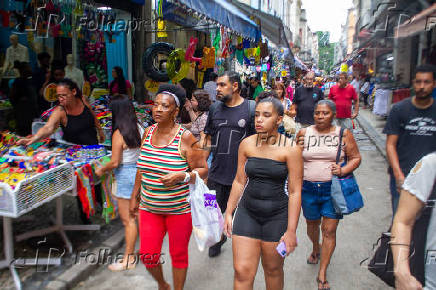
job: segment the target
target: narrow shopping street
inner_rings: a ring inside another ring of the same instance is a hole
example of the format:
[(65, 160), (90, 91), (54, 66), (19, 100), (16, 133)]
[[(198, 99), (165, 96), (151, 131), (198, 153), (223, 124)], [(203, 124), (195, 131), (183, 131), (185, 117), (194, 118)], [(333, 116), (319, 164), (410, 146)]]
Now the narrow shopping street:
[(436, 206), (436, 79), (436, 0), (0, 0), (0, 290), (111, 290), (115, 289), (202, 290), (332, 290), (436, 289)]
[[(334, 289), (344, 290), (354, 289), (371, 290), (387, 289), (385, 285), (381, 282), (363, 266), (359, 265), (361, 261), (369, 256), (373, 245), (381, 233), (388, 229), (391, 218), (391, 210), (387, 179), (386, 161), (364, 133), (360, 129), (355, 132), (362, 155), (362, 164), (355, 174), (364, 197), (365, 207), (357, 213), (345, 217), (340, 223), (337, 235), (337, 246), (328, 271), (328, 279)], [(200, 253), (193, 237), (191, 237), (189, 251), (190, 261), (185, 289), (200, 290), (206, 289), (215, 290), (232, 290), (233, 272), (231, 241), (225, 242), (221, 256), (214, 258), (209, 258), (206, 251)], [(303, 216), (301, 215), (297, 233), (299, 244), (295, 252), (285, 259), (285, 290), (309, 290), (317, 288), (315, 280), (319, 265), (306, 265), (306, 260), (311, 250), (309, 240), (306, 235), (306, 227)], [(116, 288), (121, 289), (156, 289), (157, 285), (146, 271), (144, 266), (140, 262), (134, 270), (116, 273), (109, 271), (105, 265), (101, 266), (84, 281), (80, 282), (74, 289), (90, 289), (107, 290)], [(163, 250), (165, 262), (163, 266), (165, 276), (170, 282), (172, 277), (170, 264), (167, 239), (165, 239)], [(256, 276), (254, 289), (259, 290), (265, 289), (263, 273), (261, 265)], [(120, 249), (120, 253), (124, 250)]]

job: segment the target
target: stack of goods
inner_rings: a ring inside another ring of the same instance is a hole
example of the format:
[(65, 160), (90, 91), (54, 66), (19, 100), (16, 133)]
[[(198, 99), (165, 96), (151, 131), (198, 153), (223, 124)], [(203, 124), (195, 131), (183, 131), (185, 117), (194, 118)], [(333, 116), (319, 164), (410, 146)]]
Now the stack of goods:
[[(97, 194), (101, 194), (103, 202), (103, 215), (107, 222), (115, 217), (115, 208), (110, 195), (113, 178), (111, 174), (104, 175), (101, 179), (101, 192), (96, 192), (95, 184), (98, 183), (97, 178), (94, 173), (96, 166), (102, 166), (111, 160), (104, 146), (96, 145), (90, 145), (86, 146), (78, 145), (70, 146), (59, 143), (52, 139), (47, 139), (41, 142), (35, 143), (27, 147), (14, 145), (19, 138), (15, 134), (8, 132), (0, 132), (0, 182), (9, 185), (12, 190), (16, 190), (20, 182), (48, 170), (69, 162), (76, 168), (75, 174), (77, 178), (77, 191), (85, 213), (89, 215), (95, 214), (95, 202)], [(42, 176), (38, 178), (39, 182), (45, 182)]]
[(4, 155), (9, 149), (12, 145), (13, 146), (18, 139), (18, 137), (14, 134), (8, 131), (3, 131), (5, 132), (0, 132), (0, 156)]
[(86, 145), (88, 146), (80, 145), (75, 145), (66, 149), (65, 156), (67, 162), (72, 162), (73, 166), (77, 168), (81, 167), (86, 164), (92, 163), (92, 161), (99, 159), (107, 155), (105, 147), (100, 145)]
[(5, 109), (11, 109), (12, 107), (12, 106), (9, 100), (0, 100), (0, 110)]
[(150, 109), (149, 108), (136, 106), (135, 109), (138, 121), (144, 128), (148, 128), (146, 127), (150, 126), (155, 123), (152, 117), (152, 114)]
[(9, 132), (1, 132), (0, 137), (0, 182), (6, 183), (10, 185), (13, 190), (19, 182), (36, 174), (41, 173), (65, 163), (65, 146), (58, 144), (52, 140), (48, 139), (43, 142), (39, 142), (27, 147), (14, 145), (18, 138), (17, 136)]
[(46, 120), (47, 122), (49, 118), (55, 109), (56, 107), (57, 106), (53, 107), (43, 112), (40, 117), (41, 117), (42, 120), (46, 122)]

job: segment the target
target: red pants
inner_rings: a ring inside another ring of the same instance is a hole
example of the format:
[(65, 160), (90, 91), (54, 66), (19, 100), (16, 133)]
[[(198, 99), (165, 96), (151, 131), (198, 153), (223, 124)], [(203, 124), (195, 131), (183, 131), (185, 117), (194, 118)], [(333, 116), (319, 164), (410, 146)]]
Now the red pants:
[(188, 247), (192, 229), (191, 213), (176, 215), (166, 214), (156, 214), (143, 210), (139, 210), (139, 214), (140, 258), (147, 268), (155, 267), (165, 262), (165, 255), (162, 256), (161, 250), (164, 237), (168, 231), (169, 243), (169, 249), (173, 268), (188, 268)]

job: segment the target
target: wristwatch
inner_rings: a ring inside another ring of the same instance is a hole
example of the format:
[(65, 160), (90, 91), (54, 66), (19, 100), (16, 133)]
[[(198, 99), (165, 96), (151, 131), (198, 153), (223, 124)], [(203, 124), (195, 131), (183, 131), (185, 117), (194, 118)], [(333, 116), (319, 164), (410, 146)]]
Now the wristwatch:
[(183, 181), (185, 183), (190, 181), (190, 174), (187, 172), (185, 172), (185, 177)]

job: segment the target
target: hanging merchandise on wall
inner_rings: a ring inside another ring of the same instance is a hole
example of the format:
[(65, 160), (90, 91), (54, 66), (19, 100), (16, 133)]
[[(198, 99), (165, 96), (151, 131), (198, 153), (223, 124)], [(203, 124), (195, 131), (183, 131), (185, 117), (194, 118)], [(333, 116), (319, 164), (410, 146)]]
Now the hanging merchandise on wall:
[(215, 47), (204, 47), (203, 50), (203, 56), (201, 64), (199, 67), (200, 70), (205, 69), (209, 69), (214, 68), (215, 64)]
[[(163, 42), (159, 42), (153, 44), (145, 50), (142, 59), (143, 69), (146, 75), (153, 80), (157, 82), (168, 82), (170, 79), (167, 72), (167, 64), (168, 58), (172, 51), (175, 49), (173, 45), (168, 43)], [(155, 67), (157, 63), (158, 67)]]
[(204, 72), (200, 71), (198, 71), (197, 78), (197, 88), (201, 89), (203, 86), (204, 76)]
[(190, 68), (190, 63), (186, 61), (185, 56), (186, 52), (182, 49), (176, 49), (170, 53), (167, 63), (167, 69), (168, 77), (174, 82), (178, 82), (187, 76), (188, 73)]
[(103, 33), (98, 31), (93, 32), (85, 31), (84, 39), (79, 41), (79, 52), (81, 61), (80, 64), (81, 68), (85, 73), (86, 78), (89, 82), (92, 88), (107, 88), (107, 69), (106, 50), (105, 43), (103, 37)]
[(168, 37), (168, 34), (166, 32), (166, 23), (163, 19), (163, 7), (162, 9), (163, 0), (159, 0), (158, 3), (158, 10), (157, 8), (158, 16), (157, 25), (158, 29), (157, 36), (159, 38), (164, 38)]

